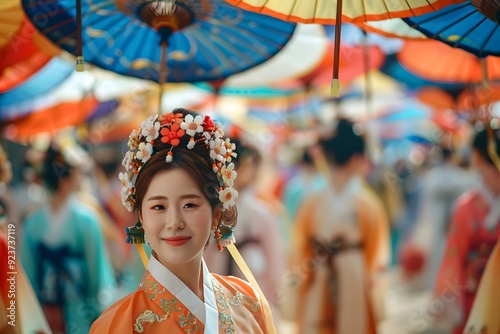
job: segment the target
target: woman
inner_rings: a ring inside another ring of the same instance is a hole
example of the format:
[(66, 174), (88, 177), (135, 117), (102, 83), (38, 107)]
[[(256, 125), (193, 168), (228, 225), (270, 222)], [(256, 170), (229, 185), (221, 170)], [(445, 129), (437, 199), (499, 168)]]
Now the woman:
[(294, 229), (294, 251), (292, 270), (296, 277), (299, 304), (296, 317), (299, 323), (299, 333), (322, 334), (346, 334), (350, 333), (365, 334), (376, 332), (376, 313), (372, 301), (375, 274), (386, 266), (388, 259), (388, 224), (381, 202), (367, 187), (362, 179), (366, 168), (364, 139), (356, 132), (352, 123), (346, 120), (340, 120), (334, 135), (321, 143), (330, 168), (327, 187), (308, 196), (300, 207)]
[(472, 143), (472, 165), (479, 175), (481, 181), (477, 186), (465, 193), (459, 198), (453, 213), (443, 259), (439, 271), (434, 291), (436, 298), (442, 301), (445, 306), (444, 310), (439, 308), (429, 310), (436, 316), (436, 321), (453, 327), (453, 334), (462, 333), (473, 303), (486, 264), (500, 235), (500, 171), (496, 166), (488, 148), (490, 143), (494, 143), (496, 160), (500, 154), (500, 130), (495, 130), (490, 140), (486, 129), (477, 133)]
[(113, 300), (115, 291), (115, 281), (99, 221), (92, 209), (79, 200), (75, 195), (80, 186), (83, 164), (88, 162), (84, 155), (76, 154), (77, 147), (70, 146), (65, 149), (50, 147), (42, 167), (42, 178), (48, 194), (46, 203), (27, 217), (24, 223), (21, 261), (32, 284), (52, 330), (55, 333), (87, 334), (92, 323)]
[(209, 116), (203, 117), (185, 109), (176, 109), (170, 114), (152, 116), (142, 123), (140, 129), (132, 132), (123, 164), (127, 172), (119, 174), (123, 184), (122, 201), (128, 209), (136, 212), (139, 222), (128, 231), (129, 241), (136, 243), (148, 242), (153, 250), (146, 272), (138, 289), (113, 305), (92, 325), (91, 333), (268, 333), (274, 333), (273, 321), (265, 313), (262, 300), (250, 285), (240, 279), (210, 274), (203, 259), (203, 253), (213, 231), (219, 250), (235, 241), (232, 232), (238, 216), (234, 200), (238, 194), (233, 187), (236, 174), (231, 160), (235, 146), (224, 135), (220, 125), (216, 125)]

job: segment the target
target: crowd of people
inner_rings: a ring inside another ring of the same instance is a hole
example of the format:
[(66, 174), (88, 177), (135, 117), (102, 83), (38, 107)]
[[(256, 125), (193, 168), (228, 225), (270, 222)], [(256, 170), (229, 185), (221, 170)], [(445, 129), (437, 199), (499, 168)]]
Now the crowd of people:
[[(8, 273), (15, 270), (1, 267), (1, 333), (156, 333), (285, 333), (282, 323), (293, 323), (297, 333), (375, 333), (384, 315), (385, 274), (397, 266), (408, 279), (420, 279), (420, 288), (430, 290), (445, 305), (428, 316), (452, 333), (498, 333), (500, 324), (494, 313), (498, 308), (498, 244), (500, 229), (500, 130), (475, 128), (468, 147), (470, 168), (458, 163), (458, 148), (442, 143), (432, 148), (438, 159), (429, 159), (409, 172), (394, 166), (377, 166), (370, 158), (366, 135), (361, 126), (341, 117), (330, 132), (319, 134), (315, 143), (296, 148), (295, 162), (284, 167), (263, 143), (241, 130), (233, 133), (210, 117), (185, 109), (176, 109), (166, 114), (147, 117), (130, 135), (127, 143), (119, 143), (105, 155), (83, 150), (76, 141), (61, 140), (50, 143), (43, 152), (26, 151), (26, 164), (14, 172), (17, 180), (12, 183), (13, 171), (6, 149), (0, 150), (0, 250), (2, 259), (9, 257), (11, 230), (16, 236), (17, 294), (9, 294)], [(19, 327), (9, 326), (8, 306), (15, 301)], [(420, 178), (418, 191), (408, 194), (408, 173)], [(398, 180), (389, 182), (383, 169), (392, 168)]]

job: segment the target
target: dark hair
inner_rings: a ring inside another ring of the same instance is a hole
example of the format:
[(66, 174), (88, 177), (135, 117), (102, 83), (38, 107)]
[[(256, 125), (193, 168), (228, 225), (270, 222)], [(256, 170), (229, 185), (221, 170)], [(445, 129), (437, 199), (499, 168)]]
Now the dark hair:
[[(221, 203), (218, 196), (220, 182), (212, 169), (212, 161), (210, 157), (210, 152), (204, 141), (198, 141), (191, 150), (186, 147), (189, 140), (188, 136), (183, 136), (179, 145), (172, 149), (173, 155), (173, 161), (169, 163), (166, 162), (167, 155), (171, 148), (171, 144), (164, 144), (159, 140), (155, 140), (152, 157), (145, 163), (139, 172), (135, 185), (135, 197), (134, 210), (140, 213), (144, 197), (154, 177), (162, 173), (177, 169), (181, 169), (187, 172), (194, 180), (199, 189), (205, 196), (208, 200), (213, 210), (217, 207), (221, 208)], [(222, 212), (221, 220), (228, 226), (235, 226), (237, 218), (237, 211), (235, 205), (233, 207)], [(191, 110), (177, 108), (173, 110), (173, 113), (182, 113), (184, 116), (190, 113), (194, 117), (199, 115)]]
[(363, 155), (365, 151), (365, 141), (363, 137), (354, 130), (354, 123), (345, 119), (339, 119), (334, 135), (328, 138), (321, 140), (320, 144), (325, 154), (326, 159), (331, 163), (337, 166), (343, 166), (347, 164), (354, 155)]
[(454, 150), (448, 147), (446, 147), (442, 146), (441, 148), (442, 160), (448, 160), (452, 158), (454, 153)]
[(255, 165), (259, 165), (262, 161), (262, 157), (258, 149), (251, 145), (247, 143), (242, 142), (239, 138), (230, 138), (231, 142), (235, 144), (236, 148), (234, 152), (238, 155), (232, 159), (233, 164), (234, 162), (235, 167), (239, 167), (243, 161), (250, 158)]
[(49, 191), (54, 192), (58, 190), (63, 179), (68, 178), (71, 174), (74, 168), (68, 163), (60, 151), (51, 146), (50, 146), (46, 153), (44, 161), (42, 165), (41, 174), (42, 179)]
[[(473, 147), (489, 164), (495, 165), (493, 161), (488, 152), (488, 143), (489, 141), (488, 130), (480, 130), (475, 136), (473, 142)], [(492, 130), (496, 148), (496, 154), (500, 157), (500, 130)]]

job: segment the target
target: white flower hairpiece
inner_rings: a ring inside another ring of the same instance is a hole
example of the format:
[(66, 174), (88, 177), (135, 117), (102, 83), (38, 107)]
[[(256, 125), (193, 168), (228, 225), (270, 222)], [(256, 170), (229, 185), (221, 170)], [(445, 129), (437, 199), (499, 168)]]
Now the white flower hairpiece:
[(143, 122), (138, 130), (133, 130), (129, 137), (128, 146), (129, 150), (125, 154), (122, 164), (126, 170), (118, 175), (122, 185), (121, 197), (123, 205), (132, 213), (135, 202), (135, 183), (140, 170), (144, 165), (155, 153), (155, 143), (159, 140), (165, 145), (165, 149), (169, 149), (166, 158), (166, 164), (174, 160), (173, 149), (180, 144), (182, 138), (189, 137), (187, 148), (191, 150), (199, 142), (203, 142), (209, 150), (212, 161), (212, 168), (220, 183), (218, 197), (223, 206), (222, 210), (226, 210), (235, 205), (235, 199), (239, 194), (233, 187), (237, 174), (231, 161), (232, 157), (236, 157), (235, 146), (228, 138), (224, 139), (224, 132), (220, 124), (215, 124), (210, 116), (194, 116), (188, 113), (185, 117), (183, 113), (174, 111), (164, 115), (156, 115), (150, 116)]

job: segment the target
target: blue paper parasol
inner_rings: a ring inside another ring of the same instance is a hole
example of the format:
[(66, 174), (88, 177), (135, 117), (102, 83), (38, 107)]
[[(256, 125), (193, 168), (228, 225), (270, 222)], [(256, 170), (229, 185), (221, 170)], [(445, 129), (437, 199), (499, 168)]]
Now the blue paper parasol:
[[(261, 63), (268, 59), (280, 51), (290, 38), (296, 25), (263, 15), (246, 11), (230, 5), (222, 0), (179, 0), (175, 1), (119, 0), (82, 0), (82, 38), (85, 61), (120, 74), (151, 80), (158, 82), (191, 82), (217, 80), (242, 71)], [(75, 0), (22, 0), (25, 12), (36, 27), (56, 44), (71, 53), (77, 55), (77, 6)], [(167, 63), (165, 75), (161, 65)]]
[(453, 47), (457, 47), (465, 50), (477, 56), (482, 58), (489, 55), (500, 56), (500, 27), (498, 23), (489, 18), (482, 13), (469, 0), (465, 2), (449, 6), (438, 11), (423, 15), (403, 19), (407, 24), (423, 33), (428, 37), (439, 40)]

